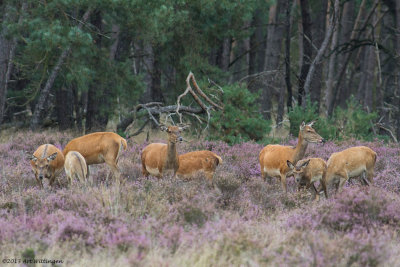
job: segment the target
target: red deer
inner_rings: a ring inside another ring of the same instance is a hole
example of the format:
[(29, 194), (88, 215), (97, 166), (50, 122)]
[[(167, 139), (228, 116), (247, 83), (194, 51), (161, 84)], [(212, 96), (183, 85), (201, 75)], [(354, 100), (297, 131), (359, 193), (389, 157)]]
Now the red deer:
[(363, 146), (359, 146), (346, 149), (340, 152), (333, 153), (328, 160), (327, 164), (326, 179), (327, 184), (335, 183), (336, 187), (336, 192), (341, 191), (346, 181), (350, 178), (361, 176), (361, 181), (366, 185), (373, 184), (374, 168), (376, 162), (377, 154), (371, 149), (367, 147)]
[(58, 148), (53, 145), (49, 144), (45, 144), (40, 146), (33, 154), (29, 156), (30, 162), (35, 175), (36, 180), (41, 188), (43, 188), (43, 178), (48, 178), (50, 186), (52, 186), (54, 182), (57, 175), (61, 173), (64, 165), (64, 157), (62, 153)]
[(188, 178), (186, 177), (192, 176), (197, 173), (204, 173), (208, 180), (212, 181), (215, 171), (217, 166), (222, 163), (222, 158), (210, 151), (206, 150), (204, 151), (198, 151), (190, 152), (185, 154), (179, 155), (179, 167), (176, 174), (179, 177), (183, 177)]
[(312, 128), (313, 122), (306, 125), (304, 122), (301, 123), (299, 132), (298, 141), (296, 147), (285, 146), (279, 145), (268, 145), (264, 147), (261, 151), (259, 155), (259, 159), (261, 170), (262, 177), (265, 181), (267, 177), (279, 177), (281, 182), (282, 189), (287, 193), (286, 176), (291, 175), (290, 170), (287, 164), (287, 160), (289, 160), (294, 164), (304, 157), (306, 149), (307, 149), (308, 143), (321, 143), (325, 140)]
[(311, 158), (307, 159), (304, 159), (297, 162), (295, 167), (288, 159), (287, 164), (293, 173), (295, 180), (298, 185), (299, 191), (301, 187), (305, 186), (307, 189), (311, 187), (312, 199), (319, 200), (319, 191), (315, 186), (314, 182), (320, 182), (321, 185), (326, 197), (327, 197), (326, 185), (325, 181), (325, 177), (327, 166), (326, 162), (320, 158)]
[(110, 167), (113, 174), (118, 181), (120, 177), (120, 171), (117, 165), (120, 154), (122, 150), (127, 148), (127, 144), (126, 140), (117, 134), (112, 132), (96, 132), (94, 133), (88, 134), (74, 139), (69, 142), (65, 147), (63, 151), (64, 156), (71, 151), (76, 151), (80, 153), (85, 159), (87, 165), (106, 163)]
[(75, 151), (71, 151), (66, 154), (65, 158), (64, 167), (66, 173), (71, 185), (73, 182), (74, 178), (79, 181), (82, 182), (86, 181), (88, 171), (85, 159), (84, 158), (79, 152)]
[(150, 144), (144, 148), (141, 155), (142, 167), (142, 171), (143, 175), (147, 177), (151, 175), (161, 178), (167, 171), (172, 171), (175, 177), (177, 171), (179, 167), (179, 159), (176, 147), (176, 142), (182, 142), (181, 131), (185, 129), (187, 126), (184, 127), (172, 126), (167, 127), (163, 125), (159, 128), (163, 131), (166, 131), (168, 135), (168, 144), (158, 143), (154, 143)]

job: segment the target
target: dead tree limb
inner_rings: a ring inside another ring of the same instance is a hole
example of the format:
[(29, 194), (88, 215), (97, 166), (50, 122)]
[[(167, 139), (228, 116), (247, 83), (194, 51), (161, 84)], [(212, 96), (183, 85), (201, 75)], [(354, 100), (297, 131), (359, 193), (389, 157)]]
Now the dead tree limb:
[[(186, 79), (186, 84), (187, 86), (185, 90), (177, 99), (176, 105), (162, 106), (162, 102), (153, 102), (137, 105), (126, 118), (119, 123), (117, 127), (120, 131), (126, 131), (134, 127), (135, 122), (137, 121), (138, 117), (147, 116), (149, 121), (153, 121), (157, 125), (161, 125), (154, 116), (168, 113), (166, 118), (170, 118), (173, 122), (172, 116), (177, 115), (179, 118), (179, 123), (183, 125), (182, 114), (188, 115), (196, 119), (200, 123), (207, 123), (206, 130), (208, 126), (211, 116), (210, 111), (213, 109), (222, 110), (223, 106), (216, 103), (209, 98), (200, 88), (192, 72), (190, 72)], [(181, 100), (190, 93), (198, 107), (187, 106), (181, 105)], [(199, 114), (203, 114), (207, 114), (207, 119), (200, 117)], [(223, 92), (222, 88), (218, 86), (219, 90)], [(191, 83), (193, 84), (194, 89), (192, 88)], [(147, 112), (142, 112), (143, 109)]]
[[(333, 14), (331, 15), (329, 28), (326, 32), (323, 42), (321, 45), (320, 49), (318, 51), (316, 56), (312, 62), (309, 69), (304, 86), (304, 90), (306, 93), (306, 95), (309, 95), (310, 88), (312, 79), (315, 71), (316, 65), (319, 64), (331, 39), (333, 32), (339, 29), (335, 29), (337, 24), (337, 20), (339, 19), (339, 0), (335, 0)], [(305, 103), (306, 99), (304, 99)]]

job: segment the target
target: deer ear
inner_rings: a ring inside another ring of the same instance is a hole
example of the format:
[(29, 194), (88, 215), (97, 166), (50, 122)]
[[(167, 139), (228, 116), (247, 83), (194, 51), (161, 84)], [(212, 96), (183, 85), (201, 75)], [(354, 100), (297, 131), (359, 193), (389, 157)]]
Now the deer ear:
[(179, 130), (182, 131), (186, 129), (189, 128), (189, 125), (183, 125), (185, 126), (181, 126), (180, 125)]
[(300, 130), (303, 130), (306, 125), (304, 121), (303, 121), (300, 126)]
[(38, 161), (37, 160), (36, 156), (35, 156), (32, 154), (28, 154), (27, 157), (28, 159), (34, 162)]
[(303, 168), (307, 167), (310, 161), (310, 159), (309, 159), (303, 163), (301, 167), (302, 168)]
[(316, 121), (312, 121), (308, 124), (307, 125), (311, 127), (312, 127), (315, 122)]
[(287, 159), (287, 164), (290, 169), (294, 169), (294, 165), (288, 160)]
[(48, 162), (49, 161), (53, 161), (52, 160), (56, 159), (58, 152), (56, 152), (51, 155), (47, 157)]
[(160, 128), (161, 131), (167, 131), (168, 129), (165, 125), (161, 125)]

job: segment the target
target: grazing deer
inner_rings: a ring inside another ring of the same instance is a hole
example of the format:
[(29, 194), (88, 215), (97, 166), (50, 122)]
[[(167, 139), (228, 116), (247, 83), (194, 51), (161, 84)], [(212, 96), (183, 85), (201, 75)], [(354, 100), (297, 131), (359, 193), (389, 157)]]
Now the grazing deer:
[(220, 164), (222, 164), (222, 158), (210, 151), (206, 150), (202, 151), (198, 151), (190, 152), (185, 154), (179, 155), (179, 167), (177, 171), (176, 175), (182, 177), (187, 177), (192, 176), (197, 173), (204, 173), (208, 180), (212, 181), (216, 168)]
[(160, 129), (162, 131), (166, 131), (168, 135), (168, 144), (158, 143), (154, 143), (150, 144), (144, 148), (141, 155), (142, 167), (142, 171), (143, 175), (147, 177), (151, 175), (161, 178), (166, 171), (172, 171), (175, 177), (177, 171), (179, 167), (179, 159), (176, 147), (176, 142), (182, 142), (181, 131), (182, 131), (189, 126), (182, 127), (174, 126), (167, 127), (161, 124)]
[(42, 182), (43, 178), (48, 178), (50, 186), (52, 186), (55, 180), (55, 177), (62, 171), (64, 164), (64, 157), (62, 153), (58, 148), (53, 145), (49, 144), (45, 144), (40, 146), (39, 146), (37, 150), (31, 155), (29, 155), (30, 163), (34, 172), (36, 180), (41, 188), (43, 188), (43, 184)]
[(106, 163), (110, 167), (113, 174), (118, 181), (120, 177), (120, 171), (117, 165), (120, 154), (122, 150), (127, 148), (127, 144), (126, 140), (117, 134), (112, 132), (96, 132), (94, 133), (88, 134), (74, 139), (69, 142), (65, 147), (63, 151), (64, 156), (71, 151), (76, 151), (80, 153), (84, 158), (87, 165)]
[(279, 145), (268, 145), (264, 147), (261, 151), (259, 155), (259, 159), (261, 170), (262, 177), (265, 181), (267, 177), (279, 177), (281, 182), (282, 188), (287, 193), (286, 177), (291, 174), (290, 169), (287, 164), (287, 160), (289, 160), (294, 164), (304, 157), (306, 149), (307, 149), (308, 143), (321, 143), (325, 140), (312, 128), (313, 122), (306, 125), (304, 122), (301, 123), (299, 132), (298, 141), (296, 147), (285, 146)]
[(336, 192), (341, 191), (346, 181), (354, 177), (361, 176), (361, 181), (366, 185), (373, 184), (374, 168), (376, 162), (377, 154), (371, 149), (367, 147), (363, 146), (359, 146), (346, 149), (340, 152), (333, 153), (328, 160), (327, 164), (326, 179), (327, 184), (335, 183), (336, 187)]
[(72, 184), (74, 179), (81, 181), (79, 182), (83, 182), (87, 179), (88, 170), (85, 159), (84, 158), (79, 152), (75, 151), (71, 151), (66, 154), (65, 158), (64, 167), (66, 174), (70, 182), (70, 184)]
[(308, 188), (312, 187), (312, 199), (319, 200), (319, 191), (315, 186), (315, 182), (319, 181), (321, 185), (326, 197), (327, 197), (326, 185), (325, 181), (325, 177), (327, 166), (326, 162), (320, 158), (312, 158), (308, 159), (304, 159), (297, 162), (296, 167), (288, 159), (287, 164), (292, 172), (295, 178), (295, 180), (298, 185), (298, 190), (304, 186), (308, 189)]

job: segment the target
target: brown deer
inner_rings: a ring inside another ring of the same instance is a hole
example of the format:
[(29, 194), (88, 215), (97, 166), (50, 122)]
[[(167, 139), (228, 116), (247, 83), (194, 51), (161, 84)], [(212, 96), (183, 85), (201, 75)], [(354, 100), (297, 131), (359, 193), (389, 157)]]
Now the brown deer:
[(295, 180), (298, 185), (298, 191), (300, 188), (305, 186), (307, 189), (311, 188), (312, 195), (312, 199), (319, 201), (319, 193), (320, 191), (316, 188), (314, 183), (319, 181), (324, 192), (326, 197), (327, 197), (326, 185), (325, 181), (325, 177), (327, 166), (326, 162), (320, 158), (311, 158), (307, 159), (304, 159), (297, 162), (296, 167), (288, 159), (287, 164), (291, 170), (295, 178)]
[(45, 144), (38, 147), (36, 151), (31, 155), (29, 155), (30, 163), (34, 172), (36, 180), (40, 187), (43, 188), (43, 178), (48, 178), (51, 187), (54, 183), (56, 176), (61, 173), (64, 165), (64, 157), (62, 153), (58, 148), (53, 145), (49, 144)]
[(110, 167), (113, 174), (118, 181), (120, 177), (120, 171), (117, 165), (120, 154), (122, 150), (127, 148), (127, 144), (126, 140), (117, 134), (112, 132), (96, 132), (94, 133), (88, 134), (74, 139), (69, 142), (65, 147), (63, 151), (64, 156), (71, 151), (76, 151), (80, 153), (84, 158), (87, 165), (106, 163)]
[(154, 143), (150, 144), (143, 149), (141, 156), (142, 167), (142, 171), (143, 175), (147, 177), (151, 175), (161, 178), (167, 171), (172, 171), (175, 177), (177, 171), (179, 167), (179, 159), (176, 147), (176, 142), (182, 142), (181, 131), (182, 131), (189, 126), (180, 127), (176, 126), (171, 126), (167, 127), (161, 124), (160, 129), (162, 131), (166, 131), (168, 135), (168, 144), (158, 143)]
[(222, 158), (210, 151), (206, 150), (202, 151), (196, 151), (183, 154), (179, 156), (179, 167), (176, 174), (178, 177), (187, 178), (196, 174), (197, 173), (203, 173), (209, 181), (212, 181), (216, 168), (220, 164), (222, 164)]
[(295, 165), (299, 160), (303, 158), (308, 145), (308, 143), (321, 143), (325, 140), (312, 128), (313, 122), (306, 125), (304, 122), (301, 123), (299, 133), (297, 146), (295, 147), (279, 145), (268, 145), (264, 147), (261, 151), (259, 155), (259, 159), (261, 170), (262, 179), (266, 180), (266, 177), (279, 177), (281, 182), (282, 188), (287, 193), (286, 177), (291, 174), (290, 169), (287, 164), (287, 160), (291, 161)]
[(85, 182), (87, 177), (88, 171), (87, 165), (85, 160), (84, 158), (79, 152), (75, 151), (71, 151), (66, 154), (65, 158), (64, 167), (66, 173), (71, 185), (73, 182), (74, 178), (79, 181), (81, 182)]
[(374, 168), (376, 162), (377, 154), (371, 149), (365, 146), (359, 146), (346, 149), (340, 152), (333, 153), (328, 160), (327, 164), (326, 179), (326, 183), (329, 184), (334, 183), (336, 186), (336, 192), (341, 191), (346, 181), (347, 181), (351, 178), (360, 176), (363, 184), (368, 185), (373, 184)]

